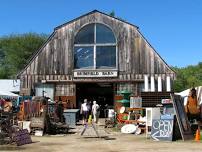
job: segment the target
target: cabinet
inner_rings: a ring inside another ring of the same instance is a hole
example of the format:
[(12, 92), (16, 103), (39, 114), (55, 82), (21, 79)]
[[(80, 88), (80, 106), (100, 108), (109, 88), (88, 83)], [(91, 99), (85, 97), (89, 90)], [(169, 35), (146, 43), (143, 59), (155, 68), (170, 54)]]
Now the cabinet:
[(161, 116), (160, 112), (160, 108), (146, 108), (146, 138), (151, 134), (152, 120), (155, 119), (160, 119), (160, 114)]
[(66, 124), (72, 127), (76, 126), (76, 123), (79, 119), (79, 109), (66, 109), (68, 110), (64, 110), (63, 116), (64, 114)]

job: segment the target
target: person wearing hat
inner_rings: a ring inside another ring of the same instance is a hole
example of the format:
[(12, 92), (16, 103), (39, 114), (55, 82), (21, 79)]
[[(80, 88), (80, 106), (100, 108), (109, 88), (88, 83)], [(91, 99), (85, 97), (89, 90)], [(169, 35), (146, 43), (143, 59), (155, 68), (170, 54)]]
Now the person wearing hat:
[(93, 117), (93, 121), (96, 123), (98, 123), (99, 116), (100, 114), (100, 109), (99, 111), (100, 107), (96, 102), (97, 101), (93, 101), (92, 110)]

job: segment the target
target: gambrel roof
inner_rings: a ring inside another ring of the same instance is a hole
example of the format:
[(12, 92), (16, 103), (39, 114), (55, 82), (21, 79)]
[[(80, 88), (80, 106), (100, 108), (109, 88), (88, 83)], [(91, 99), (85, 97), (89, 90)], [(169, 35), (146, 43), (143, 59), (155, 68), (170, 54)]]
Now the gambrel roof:
[(22, 74), (31, 64), (32, 62), (39, 54), (49, 42), (50, 42), (57, 32), (59, 30), (65, 27), (70, 24), (75, 22), (87, 16), (89, 16), (93, 14), (97, 13), (101, 15), (106, 16), (114, 20), (116, 20), (123, 23), (127, 25), (129, 25), (135, 28), (139, 34), (144, 39), (147, 44), (154, 52), (154, 54), (156, 54), (162, 61), (167, 69), (169, 69), (170, 73), (175, 73), (169, 66), (161, 57), (157, 52), (152, 46), (141, 33), (139, 30), (139, 28), (137, 26), (125, 21), (120, 19), (120, 18), (113, 17), (105, 13), (101, 12), (97, 10), (94, 10), (90, 12), (81, 16), (70, 21), (58, 26), (54, 28), (54, 32), (50, 35), (46, 42), (37, 50), (36, 51), (30, 58), (28, 61), (28, 63), (26, 64), (24, 69), (18, 73), (18, 76)]

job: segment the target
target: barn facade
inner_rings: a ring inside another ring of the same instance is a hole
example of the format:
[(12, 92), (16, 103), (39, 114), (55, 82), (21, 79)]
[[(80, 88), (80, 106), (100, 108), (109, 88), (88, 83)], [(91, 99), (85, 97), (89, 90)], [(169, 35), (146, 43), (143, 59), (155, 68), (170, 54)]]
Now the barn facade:
[(38, 96), (44, 95), (56, 100), (60, 96), (64, 100), (70, 100), (72, 107), (77, 107), (79, 102), (85, 98), (92, 100), (96, 100), (103, 103), (98, 104), (108, 104), (113, 105), (113, 102), (118, 91), (128, 90), (135, 96), (140, 95), (142, 91), (157, 91), (161, 92), (168, 91), (172, 91), (172, 83), (175, 77), (175, 72), (171, 69), (143, 36), (138, 29), (138, 27), (127, 22), (110, 16), (96, 10), (91, 12), (55, 28), (54, 31), (43, 46), (34, 53), (34, 54), (29, 60), (29, 62), (19, 74), (21, 82), (21, 95), (32, 95), (33, 93)]

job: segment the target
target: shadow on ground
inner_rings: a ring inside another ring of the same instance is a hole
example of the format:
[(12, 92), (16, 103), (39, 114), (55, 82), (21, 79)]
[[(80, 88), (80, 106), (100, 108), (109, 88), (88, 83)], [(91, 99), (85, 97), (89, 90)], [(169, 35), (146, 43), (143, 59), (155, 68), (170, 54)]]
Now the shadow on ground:
[(0, 146), (0, 151), (17, 151), (15, 150), (20, 151), (25, 150), (25, 147), (21, 147), (11, 146)]
[(84, 136), (81, 138), (88, 139), (96, 139), (94, 138), (98, 139), (111, 140), (116, 140), (116, 138), (113, 138), (108, 136), (94, 137), (93, 136), (91, 137), (87, 136), (89, 137), (86, 136)]

